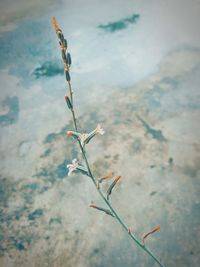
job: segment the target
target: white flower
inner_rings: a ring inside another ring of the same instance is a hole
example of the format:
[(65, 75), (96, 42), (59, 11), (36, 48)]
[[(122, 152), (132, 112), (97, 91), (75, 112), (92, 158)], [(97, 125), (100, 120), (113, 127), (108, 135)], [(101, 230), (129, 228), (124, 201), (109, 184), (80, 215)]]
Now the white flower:
[(78, 171), (85, 175), (90, 176), (84, 166), (80, 165), (79, 164), (77, 161), (77, 159), (73, 159), (72, 162), (72, 164), (68, 164), (67, 167), (69, 171), (68, 174), (68, 176), (72, 174), (71, 173), (77, 170)]
[(68, 174), (68, 176), (72, 174), (71, 173), (77, 169), (78, 168), (78, 164), (77, 159), (73, 159), (72, 162), (72, 164), (68, 164), (67, 167), (69, 171)]
[(95, 130), (94, 130), (88, 134), (84, 134), (84, 136), (82, 136), (81, 143), (82, 145), (83, 143), (83, 146), (88, 143), (89, 143), (89, 142), (94, 136), (98, 134), (102, 135), (106, 132), (102, 129), (104, 128), (101, 128), (100, 124), (98, 124)]
[(102, 129), (100, 124), (99, 123), (94, 131), (96, 131), (96, 135), (97, 134), (103, 135), (105, 132), (103, 128)]
[(86, 133), (81, 134), (79, 135), (79, 139), (81, 143), (81, 146), (84, 147), (85, 143), (86, 138), (87, 140), (88, 134)]

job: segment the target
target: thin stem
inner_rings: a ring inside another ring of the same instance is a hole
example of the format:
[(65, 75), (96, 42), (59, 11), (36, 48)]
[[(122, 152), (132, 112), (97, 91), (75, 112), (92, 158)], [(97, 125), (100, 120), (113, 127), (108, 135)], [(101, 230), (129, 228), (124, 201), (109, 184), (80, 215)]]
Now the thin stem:
[[(78, 130), (76, 120), (74, 109), (71, 109), (73, 120), (74, 126), (76, 133)], [(80, 145), (81, 145), (81, 144), (80, 143)]]
[[(81, 144), (80, 140), (78, 140), (78, 141), (85, 163), (86, 164), (88, 173), (98, 192), (117, 220), (122, 226), (129, 235), (136, 243), (139, 246), (145, 251), (162, 267), (165, 267), (150, 250), (145, 246), (131, 233), (130, 232), (128, 227), (117, 212), (106, 198), (103, 193), (97, 186), (96, 180), (95, 179), (91, 171), (91, 170), (85, 151)], [(61, 30), (59, 28), (58, 23), (55, 17), (53, 17), (53, 20), (54, 28), (62, 45), (63, 46), (67, 47), (66, 44), (64, 37)], [(77, 133), (78, 128), (77, 126), (77, 122), (74, 109), (72, 108), (71, 109), (73, 120), (75, 130)], [(70, 99), (73, 107), (73, 92), (70, 81), (68, 81), (69, 92), (70, 94)]]
[[(128, 227), (120, 216), (110, 203), (106, 198), (102, 192), (97, 186), (96, 181), (92, 173), (87, 157), (85, 152), (79, 140), (78, 141), (79, 145), (88, 171), (89, 175), (97, 190), (101, 197), (112, 212), (117, 220), (119, 222), (129, 235), (136, 243), (139, 246), (155, 260), (161, 267), (165, 267), (153, 253), (136, 238), (135, 235), (129, 232), (129, 228)], [(74, 126), (76, 131), (77, 131), (77, 122), (74, 110), (72, 108), (71, 112), (72, 112)]]

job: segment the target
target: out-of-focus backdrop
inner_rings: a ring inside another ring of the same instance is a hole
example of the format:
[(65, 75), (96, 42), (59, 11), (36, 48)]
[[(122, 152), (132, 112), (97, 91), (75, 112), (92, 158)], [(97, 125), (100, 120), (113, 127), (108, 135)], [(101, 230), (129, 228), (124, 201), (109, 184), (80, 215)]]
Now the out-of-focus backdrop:
[[(122, 176), (122, 180), (113, 191), (111, 202), (139, 238), (160, 223), (161, 231), (148, 238), (146, 243), (167, 266), (176, 267), (198, 267), (200, 263), (200, 128), (200, 0), (110, 0), (106, 1), (92, 0), (27, 1), (23, 0), (1, 0), (0, 33), (0, 199), (0, 267), (43, 267), (47, 266), (62, 267), (150, 267), (157, 266), (146, 254), (133, 243), (112, 217), (89, 208), (91, 202), (104, 207), (89, 178), (78, 174), (67, 176), (67, 166), (74, 157), (81, 161), (79, 150), (74, 141), (66, 137), (66, 131), (72, 129), (71, 117), (63, 97), (66, 93), (66, 85), (57, 37), (52, 26), (51, 17), (55, 15), (67, 39), (72, 59), (71, 75), (79, 126), (82, 132), (92, 131), (99, 122), (105, 130), (105, 135), (96, 137), (87, 147), (87, 153), (95, 176), (99, 177), (109, 171)], [(102, 189), (106, 190), (108, 184), (104, 184)]]

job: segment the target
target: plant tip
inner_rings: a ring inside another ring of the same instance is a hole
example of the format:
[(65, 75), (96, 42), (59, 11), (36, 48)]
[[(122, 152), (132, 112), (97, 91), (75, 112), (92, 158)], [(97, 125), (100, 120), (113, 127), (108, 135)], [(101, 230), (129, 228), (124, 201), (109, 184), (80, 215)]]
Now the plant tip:
[(90, 207), (95, 208), (96, 208), (96, 205), (92, 204), (91, 203)]
[(72, 136), (72, 131), (67, 131), (67, 136)]

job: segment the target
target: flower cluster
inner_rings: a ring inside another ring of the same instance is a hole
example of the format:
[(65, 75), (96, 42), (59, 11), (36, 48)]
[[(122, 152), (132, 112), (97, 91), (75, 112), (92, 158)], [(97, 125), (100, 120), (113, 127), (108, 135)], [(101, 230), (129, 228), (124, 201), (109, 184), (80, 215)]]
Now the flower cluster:
[(88, 133), (81, 133), (83, 134), (73, 131), (67, 131), (67, 136), (71, 136), (77, 140), (79, 140), (82, 147), (83, 147), (90, 142), (90, 141), (94, 136), (99, 135), (103, 135), (105, 133), (103, 129), (103, 127), (102, 129), (99, 123), (97, 126), (92, 132)]
[(61, 53), (64, 64), (65, 65), (64, 68), (66, 79), (69, 83), (71, 79), (69, 72), (70, 67), (72, 62), (70, 53), (66, 53), (67, 49), (67, 40), (65, 39), (61, 29), (59, 28), (58, 23), (55, 17), (53, 17), (53, 22), (54, 28), (58, 37), (61, 50)]

